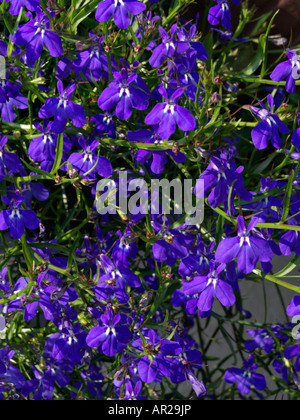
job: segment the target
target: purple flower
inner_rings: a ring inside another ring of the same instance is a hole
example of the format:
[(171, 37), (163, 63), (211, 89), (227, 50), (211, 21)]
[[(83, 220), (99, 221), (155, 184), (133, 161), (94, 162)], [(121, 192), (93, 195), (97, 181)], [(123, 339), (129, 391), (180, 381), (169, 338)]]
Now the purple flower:
[(114, 139), (116, 138), (116, 132), (115, 125), (113, 120), (113, 116), (114, 115), (109, 112), (104, 113), (106, 114), (98, 114), (91, 117), (91, 122), (96, 126), (94, 130), (95, 134), (96, 134), (100, 137), (104, 136), (106, 133), (108, 137)]
[(16, 119), (16, 114), (13, 108), (24, 109), (28, 108), (28, 99), (21, 94), (20, 95), (21, 86), (17, 84), (8, 82), (8, 81), (0, 79), (0, 104), (1, 118), (5, 121), (11, 123)]
[(228, 2), (227, 0), (215, 0), (218, 4), (212, 7), (211, 7), (208, 13), (208, 22), (212, 25), (217, 25), (221, 22), (224, 27), (228, 30), (230, 30), (231, 26), (231, 14)]
[(80, 363), (84, 354), (86, 348), (88, 348), (86, 344), (86, 339), (87, 333), (81, 329), (80, 323), (77, 323), (73, 326), (69, 321), (66, 325), (62, 325), (59, 332), (53, 334), (48, 337), (45, 344), (44, 351), (44, 356), (52, 357), (57, 360), (62, 361), (69, 361), (73, 363)]
[(198, 309), (202, 312), (207, 312), (211, 310), (216, 297), (221, 303), (225, 307), (233, 306), (236, 301), (232, 286), (223, 279), (221, 274), (224, 270), (226, 266), (223, 264), (217, 265), (214, 261), (210, 261), (210, 266), (209, 273), (205, 276), (196, 277), (189, 281), (183, 281), (183, 285), (182, 290), (185, 295), (193, 297), (194, 295), (198, 295), (197, 304)]
[(209, 60), (208, 59), (208, 54), (205, 48), (202, 43), (195, 40), (197, 27), (196, 25), (192, 25), (189, 34), (187, 31), (184, 27), (180, 29), (177, 30), (177, 34), (179, 39), (181, 43), (187, 43), (187, 44), (189, 48), (189, 54), (188, 52), (189, 57), (195, 53), (198, 60), (203, 61)]
[[(32, 139), (28, 149), (28, 154), (34, 161), (41, 162), (40, 166), (43, 171), (51, 172), (56, 156), (56, 150), (57, 144), (58, 134), (52, 131), (53, 121), (49, 122), (46, 118), (44, 121), (42, 126), (38, 123), (34, 123), (34, 127), (38, 130), (43, 134), (33, 139)], [(66, 134), (63, 134), (63, 155), (62, 160), (65, 161), (68, 159), (66, 152), (71, 150), (72, 146), (72, 143)]]
[(14, 199), (10, 200), (6, 197), (3, 197), (3, 202), (10, 206), (10, 210), (4, 210), (0, 212), (0, 230), (5, 230), (9, 228), (11, 237), (15, 239), (20, 239), (23, 235), (25, 231), (25, 227), (31, 230), (37, 229), (39, 226), (39, 220), (34, 211), (21, 208), (21, 205), (25, 198), (16, 196)]
[(156, 68), (161, 66), (165, 60), (165, 59), (174, 57), (175, 53), (176, 53), (180, 56), (184, 54), (189, 48), (189, 44), (185, 41), (183, 42), (175, 40), (174, 36), (177, 30), (177, 26), (178, 25), (174, 24), (171, 29), (169, 34), (161, 27), (159, 27), (159, 31), (162, 39), (162, 43), (156, 47), (153, 51), (151, 56), (149, 60), (149, 64), (153, 67)]
[[(135, 155), (135, 159), (140, 165), (144, 165), (149, 162), (149, 166), (154, 174), (160, 174), (164, 169), (168, 161), (167, 154), (173, 158), (176, 163), (181, 164), (186, 160), (186, 156), (180, 152), (175, 154), (172, 150), (160, 151), (156, 151), (146, 150), (140, 149)], [(164, 142), (158, 133), (159, 125), (153, 127), (152, 131), (146, 130), (128, 131), (127, 135), (129, 141), (135, 141), (149, 143), (159, 144)]]
[(115, 114), (121, 119), (129, 119), (132, 113), (132, 109), (135, 108), (141, 111), (147, 109), (149, 105), (148, 98), (149, 92), (146, 86), (139, 86), (139, 79), (136, 73), (129, 75), (127, 70), (123, 68), (120, 73), (116, 72), (113, 73), (114, 79), (104, 91), (103, 91), (98, 100), (98, 104), (100, 108), (106, 111), (110, 111), (117, 104)]
[(76, 153), (72, 153), (68, 160), (68, 162), (72, 164), (73, 168), (78, 171), (81, 176), (90, 171), (91, 171), (86, 177), (93, 179), (96, 173), (105, 178), (109, 178), (113, 173), (113, 169), (108, 159), (102, 156), (96, 154), (96, 149), (99, 145), (99, 141), (95, 140), (92, 135), (88, 141), (82, 135), (78, 141), (84, 152)]
[(33, 67), (35, 62), (39, 59), (42, 53), (44, 45), (47, 47), (51, 56), (58, 57), (63, 54), (63, 49), (60, 37), (53, 29), (50, 24), (49, 18), (38, 8), (36, 12), (36, 17), (25, 24), (19, 26), (16, 33), (12, 36), (12, 42), (17, 45), (25, 45), (27, 49), (27, 53), (26, 53), (29, 66)]
[(268, 243), (259, 233), (255, 228), (260, 219), (253, 217), (247, 228), (243, 216), (237, 216), (238, 230), (238, 236), (223, 239), (218, 246), (215, 255), (216, 260), (222, 263), (228, 263), (237, 257), (238, 264), (238, 268), (242, 273), (247, 274), (253, 271), (258, 261), (265, 262), (270, 262), (273, 256), (273, 252)]
[(153, 330), (142, 330), (143, 339), (139, 338), (131, 343), (132, 347), (140, 351), (145, 355), (138, 359), (137, 360), (137, 367), (138, 373), (142, 381), (146, 383), (157, 382), (161, 382), (163, 376), (170, 377), (174, 368), (174, 360), (179, 362), (173, 358), (177, 356), (182, 352), (181, 346), (176, 342), (165, 339), (161, 339), (157, 333)]
[(27, 9), (31, 11), (35, 11), (39, 10), (39, 0), (8, 0), (11, 1), (11, 6), (9, 10), (9, 13), (12, 15), (18, 15), (20, 11), (20, 9), (26, 7)]
[(76, 84), (72, 83), (65, 89), (63, 88), (63, 84), (60, 79), (57, 84), (58, 91), (59, 93), (59, 97), (53, 97), (47, 98), (46, 103), (43, 105), (38, 114), (40, 118), (47, 119), (54, 115), (54, 121), (51, 130), (55, 133), (63, 133), (69, 117), (75, 127), (83, 127), (86, 123), (86, 118), (85, 113), (81, 105), (75, 103), (71, 101), (72, 95), (76, 88)]
[(160, 124), (157, 132), (161, 137), (163, 139), (169, 139), (176, 129), (177, 124), (181, 130), (186, 131), (190, 131), (195, 129), (196, 125), (196, 121), (190, 111), (178, 105), (178, 100), (184, 93), (183, 89), (177, 89), (170, 98), (169, 98), (166, 89), (162, 87), (159, 90), (160, 94), (165, 98), (166, 102), (157, 104), (149, 114), (145, 117), (145, 123), (149, 125), (155, 125)]
[(20, 160), (17, 154), (8, 152), (4, 148), (8, 140), (7, 137), (5, 137), (0, 134), (0, 180), (3, 180), (5, 176), (11, 174), (15, 174), (21, 171), (22, 169), (22, 165)]
[(288, 133), (289, 131), (288, 127), (284, 124), (276, 114), (272, 113), (272, 110), (274, 106), (274, 99), (272, 95), (268, 95), (268, 102), (270, 110), (261, 102), (259, 102), (263, 109), (251, 106), (251, 111), (262, 120), (252, 131), (251, 136), (255, 147), (260, 150), (267, 148), (270, 138), (272, 144), (275, 148), (279, 149), (281, 148), (282, 140), (279, 133)]
[(97, 21), (101, 22), (105, 22), (109, 20), (113, 15), (115, 24), (121, 29), (126, 29), (130, 24), (130, 19), (129, 14), (136, 15), (140, 14), (146, 9), (146, 5), (139, 1), (135, 0), (105, 0), (100, 2), (97, 9), (95, 17)]
[(270, 76), (271, 79), (276, 82), (280, 82), (286, 78), (286, 91), (292, 94), (296, 92), (296, 82), (300, 77), (300, 55), (298, 50), (292, 50), (288, 49), (287, 52), (288, 60), (282, 63), (278, 64)]
[[(300, 235), (298, 231), (294, 230), (287, 230), (281, 237), (279, 241), (279, 247), (282, 254), (286, 256), (291, 255), (293, 251), (298, 255), (300, 256)], [(295, 219), (290, 219), (287, 223), (287, 224), (294, 225), (298, 225), (298, 223)]]
[(128, 303), (129, 297), (126, 291), (126, 287), (127, 285), (134, 288), (139, 288), (141, 284), (140, 278), (127, 268), (123, 267), (117, 268), (106, 255), (101, 255), (100, 259), (104, 274), (100, 275), (98, 282), (96, 286), (93, 290), (95, 294), (96, 298), (102, 301), (107, 301), (111, 298), (116, 297), (119, 303), (123, 304)]
[(131, 333), (127, 326), (123, 325), (119, 325), (121, 322), (121, 318), (120, 314), (114, 315), (113, 311), (109, 303), (107, 306), (106, 314), (101, 315), (99, 327), (93, 327), (87, 336), (86, 342), (89, 347), (97, 347), (99, 352), (103, 353), (108, 356), (113, 356), (119, 353), (125, 349), (127, 345), (131, 338)]
[[(214, 208), (220, 204), (223, 203), (227, 212), (228, 210), (228, 197), (231, 186), (234, 193), (243, 200), (250, 202), (252, 200), (252, 196), (245, 188), (243, 184), (243, 178), (241, 174), (245, 167), (241, 166), (237, 167), (231, 153), (222, 150), (219, 156), (220, 157), (214, 156), (210, 159), (210, 163), (206, 169), (204, 170), (199, 178), (200, 181), (204, 181), (204, 193), (205, 197), (209, 192), (208, 199), (209, 204)], [(232, 214), (236, 213), (233, 200), (234, 194), (232, 194), (232, 199), (230, 205)], [(196, 184), (195, 191), (195, 195), (199, 195), (197, 191), (198, 189)], [(199, 192), (202, 192), (201, 188)]]
[(251, 390), (252, 385), (256, 390), (261, 391), (265, 390), (266, 386), (266, 381), (264, 376), (255, 372), (258, 366), (257, 364), (254, 364), (253, 356), (251, 355), (248, 360), (244, 362), (245, 367), (244, 369), (232, 368), (226, 371), (224, 377), (225, 381), (231, 384), (237, 383), (237, 388), (239, 392), (243, 395), (248, 395)]
[(92, 78), (97, 82), (102, 76), (108, 81), (108, 68), (107, 59), (103, 51), (101, 44), (103, 42), (103, 38), (97, 37), (92, 33), (90, 33), (90, 37), (93, 44), (89, 49), (82, 51), (77, 52), (77, 60), (73, 62), (73, 68), (77, 76), (81, 80), (82, 78), (79, 72), (82, 72), (87, 79), (91, 82), (93, 81)]

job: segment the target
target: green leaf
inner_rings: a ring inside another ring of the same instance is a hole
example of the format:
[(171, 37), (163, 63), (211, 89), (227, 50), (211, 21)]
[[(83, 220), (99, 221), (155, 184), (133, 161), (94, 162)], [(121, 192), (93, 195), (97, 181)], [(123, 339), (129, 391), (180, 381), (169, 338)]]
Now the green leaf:
[(283, 223), (285, 222), (289, 214), (290, 209), (290, 205), (291, 197), (293, 189), (293, 183), (295, 178), (295, 174), (294, 170), (292, 170), (292, 174), (290, 175), (288, 183), (286, 188), (286, 192), (284, 201), (283, 210), (282, 216), (280, 222)]
[(265, 35), (261, 35), (259, 39), (259, 42), (257, 47), (257, 51), (255, 56), (251, 62), (242, 72), (241, 76), (249, 76), (253, 75), (262, 63), (264, 58)]
[(59, 134), (58, 136), (56, 150), (56, 156), (55, 161), (53, 167), (51, 171), (51, 174), (55, 174), (59, 169), (61, 164), (63, 153), (63, 133)]

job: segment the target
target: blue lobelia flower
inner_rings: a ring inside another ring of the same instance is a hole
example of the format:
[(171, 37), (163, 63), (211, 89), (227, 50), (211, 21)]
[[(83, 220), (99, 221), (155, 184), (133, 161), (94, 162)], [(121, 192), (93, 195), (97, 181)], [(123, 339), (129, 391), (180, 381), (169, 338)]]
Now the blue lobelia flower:
[[(50, 122), (46, 119), (45, 119), (42, 126), (38, 123), (33, 123), (34, 127), (42, 133), (41, 135), (31, 140), (28, 150), (29, 155), (34, 161), (41, 162), (40, 166), (42, 170), (47, 172), (51, 172), (56, 156), (56, 151), (58, 136), (58, 134), (52, 131), (53, 121)], [(70, 151), (72, 147), (72, 142), (66, 134), (63, 134), (63, 155), (62, 160), (65, 161), (67, 160), (67, 156), (66, 152)]]
[(50, 356), (57, 360), (64, 361), (68, 361), (74, 363), (80, 363), (84, 354), (86, 348), (87, 349), (86, 341), (87, 333), (81, 329), (80, 323), (76, 323), (74, 326), (69, 322), (61, 326), (60, 331), (49, 336), (46, 341), (44, 349), (44, 356)]
[(214, 261), (210, 261), (209, 272), (207, 275), (203, 276), (195, 277), (190, 281), (183, 281), (183, 285), (182, 290), (185, 295), (193, 297), (194, 295), (198, 295), (197, 302), (197, 306), (200, 311), (205, 313), (211, 311), (216, 297), (224, 307), (233, 306), (236, 300), (232, 286), (222, 278), (222, 273), (227, 265), (223, 264), (218, 264)]
[[(214, 156), (210, 159), (208, 167), (203, 171), (199, 178), (199, 181), (204, 181), (204, 193), (205, 197), (209, 192), (208, 199), (209, 204), (215, 209), (219, 204), (223, 203), (227, 212), (228, 210), (228, 196), (231, 187), (234, 193), (243, 200), (249, 202), (252, 200), (252, 196), (246, 189), (243, 184), (242, 172), (245, 168), (242, 166), (237, 167), (234, 160), (232, 151), (221, 150), (220, 156)], [(236, 211), (233, 200), (234, 194), (232, 194), (232, 198), (230, 204), (232, 214), (235, 214)], [(201, 197), (202, 189), (199, 194), (198, 190), (198, 182), (195, 188), (195, 195)]]
[(115, 112), (118, 118), (125, 120), (131, 117), (133, 107), (141, 111), (147, 109), (149, 105), (148, 98), (150, 93), (146, 86), (146, 91), (144, 85), (139, 87), (139, 79), (136, 73), (129, 74), (127, 69), (123, 68), (120, 73), (116, 72), (113, 73), (114, 79), (104, 91), (103, 91), (98, 100), (98, 104), (100, 108), (106, 111), (110, 111), (116, 104), (116, 108)]
[(287, 52), (288, 60), (277, 65), (276, 67), (270, 76), (271, 79), (276, 82), (280, 82), (286, 78), (286, 83), (285, 87), (287, 92), (292, 94), (296, 92), (296, 82), (300, 77), (300, 50), (292, 50), (288, 49)]
[(141, 334), (143, 334), (143, 338), (138, 338), (131, 343), (132, 347), (143, 352), (143, 356), (137, 359), (137, 372), (142, 381), (146, 383), (157, 382), (161, 382), (163, 376), (169, 377), (179, 364), (179, 359), (175, 357), (182, 353), (182, 348), (177, 342), (166, 339), (161, 339), (155, 330), (150, 330), (142, 329)]
[(181, 130), (186, 131), (190, 131), (195, 129), (196, 125), (196, 121), (190, 111), (185, 108), (178, 105), (178, 100), (184, 93), (184, 89), (177, 89), (170, 98), (165, 88), (161, 87), (159, 90), (160, 94), (165, 98), (166, 102), (157, 104), (149, 114), (145, 117), (145, 123), (149, 125), (153, 125), (160, 124), (157, 132), (161, 137), (163, 139), (169, 139), (176, 129), (177, 124)]
[(86, 123), (86, 116), (84, 110), (82, 106), (71, 101), (73, 92), (76, 90), (76, 84), (72, 83), (65, 89), (61, 80), (59, 80), (57, 84), (58, 91), (59, 93), (59, 97), (53, 97), (47, 98), (45, 103), (40, 110), (38, 114), (40, 118), (47, 119), (54, 115), (54, 122), (51, 128), (54, 133), (63, 133), (69, 117), (75, 127), (83, 127)]
[(0, 230), (5, 230), (9, 228), (11, 237), (15, 239), (20, 239), (25, 231), (25, 227), (31, 230), (37, 229), (39, 226), (39, 220), (37, 216), (34, 211), (21, 208), (21, 205), (25, 198), (23, 197), (14, 196), (16, 197), (9, 201), (8, 197), (3, 197), (3, 202), (9, 206), (10, 206), (10, 210), (4, 210), (0, 212)]
[(6, 175), (15, 174), (21, 171), (22, 171), (22, 165), (20, 160), (17, 154), (13, 153), (11, 153), (5, 150), (5, 146), (8, 140), (6, 136), (2, 136), (0, 133), (0, 180), (3, 180)]
[(139, 288), (141, 284), (140, 278), (132, 272), (132, 271), (125, 267), (116, 267), (106, 255), (101, 255), (100, 260), (102, 268), (102, 273), (99, 278), (98, 282), (96, 286), (93, 290), (98, 300), (107, 301), (111, 298), (116, 297), (119, 303), (123, 304), (128, 302), (129, 298), (128, 294), (126, 292), (126, 285), (135, 288)]
[(20, 93), (21, 87), (20, 85), (3, 80), (0, 79), (0, 107), (1, 117), (4, 121), (9, 122), (13, 122), (16, 118), (16, 114), (14, 108), (23, 109), (28, 108), (28, 99)]
[[(82, 72), (87, 79), (91, 82), (94, 80), (97, 81), (102, 77), (106, 80), (108, 80), (108, 68), (107, 59), (104, 53), (102, 46), (103, 38), (97, 37), (92, 31), (89, 35), (92, 45), (89, 49), (86, 49), (77, 53), (77, 60), (73, 61), (73, 68), (76, 74), (78, 79), (82, 79), (80, 72)], [(90, 42), (87, 43), (90, 44)]]
[(36, 12), (36, 17), (32, 19), (27, 23), (19, 26), (16, 33), (12, 36), (12, 42), (17, 45), (25, 45), (27, 50), (27, 59), (29, 67), (34, 67), (34, 63), (39, 59), (42, 53), (45, 44), (51, 56), (58, 57), (64, 53), (60, 36), (52, 29), (49, 18), (39, 8)]
[(107, 307), (106, 314), (103, 314), (100, 319), (100, 323), (98, 327), (93, 327), (87, 335), (86, 342), (89, 347), (97, 347), (99, 352), (103, 353), (107, 356), (112, 356), (123, 351), (126, 347), (131, 338), (131, 333), (126, 325), (122, 325), (121, 320), (121, 315), (119, 314), (114, 315), (114, 313), (110, 304), (108, 304)]
[(97, 21), (101, 22), (105, 22), (109, 20), (113, 15), (115, 24), (121, 29), (126, 29), (130, 24), (130, 19), (129, 14), (136, 15), (140, 14), (146, 9), (146, 5), (139, 1), (135, 0), (105, 0), (100, 2), (97, 9), (95, 17)]
[[(135, 155), (135, 160), (141, 165), (149, 164), (151, 170), (154, 174), (158, 174), (162, 173), (168, 161), (167, 156), (168, 154), (173, 158), (176, 163), (181, 164), (186, 160), (186, 156), (182, 152), (174, 153), (171, 149), (164, 151), (155, 151), (140, 149)], [(159, 127), (158, 125), (153, 127), (152, 131), (146, 130), (128, 131), (128, 141), (134, 141), (143, 142), (148, 144), (151, 143), (157, 144), (164, 143), (164, 140), (159, 136), (158, 131)]]
[(197, 60), (204, 61), (208, 60), (208, 54), (203, 44), (197, 40), (196, 32), (197, 28), (197, 26), (196, 25), (192, 25), (190, 29), (190, 31), (188, 34), (187, 30), (183, 27), (177, 30), (177, 32), (178, 38), (181, 43), (185, 43), (188, 45), (189, 49), (189, 54), (192, 53), (196, 53)]
[(174, 57), (175, 53), (176, 54), (181, 57), (190, 47), (188, 42), (184, 41), (179, 41), (174, 38), (177, 30), (177, 26), (175, 23), (171, 28), (169, 35), (162, 27), (159, 27), (159, 31), (161, 36), (162, 43), (155, 47), (149, 60), (150, 65), (155, 68), (159, 67), (163, 64), (166, 59)]
[(261, 102), (259, 102), (262, 108), (262, 109), (255, 107), (251, 106), (251, 111), (262, 120), (252, 131), (251, 136), (255, 147), (260, 150), (267, 148), (270, 138), (272, 144), (275, 148), (279, 149), (281, 148), (282, 140), (279, 133), (288, 133), (289, 131), (288, 127), (284, 124), (276, 114), (272, 113), (272, 110), (274, 106), (274, 100), (273, 96), (269, 94), (268, 97), (268, 102), (270, 110)]
[(211, 7), (208, 13), (208, 22), (212, 25), (217, 25), (220, 23), (228, 30), (230, 30), (231, 26), (231, 15), (230, 8), (228, 2), (228, 0), (215, 0), (218, 4), (212, 7)]
[(9, 10), (9, 14), (14, 15), (18, 15), (20, 11), (20, 9), (26, 7), (28, 10), (33, 11), (37, 11), (39, 8), (39, 0), (8, 0), (11, 1), (11, 5)]
[(253, 271), (258, 261), (265, 262), (270, 262), (273, 256), (273, 252), (267, 240), (259, 236), (259, 233), (255, 229), (256, 224), (259, 223), (259, 219), (254, 217), (252, 219), (248, 226), (246, 226), (243, 216), (237, 216), (238, 232), (238, 236), (223, 239), (218, 246), (215, 255), (216, 260), (222, 263), (228, 263), (236, 258), (238, 263), (238, 268), (242, 273), (247, 274)]
[(78, 141), (84, 152), (76, 153), (72, 153), (68, 160), (68, 162), (72, 164), (73, 168), (78, 171), (81, 176), (88, 172), (90, 173), (85, 177), (91, 178), (95, 178), (95, 174), (97, 173), (104, 178), (108, 178), (112, 175), (113, 171), (112, 165), (108, 159), (102, 156), (98, 156), (96, 150), (99, 145), (99, 141), (92, 136), (88, 140), (83, 136), (81, 136)]
[(116, 133), (115, 124), (113, 120), (113, 117), (114, 113), (107, 112), (104, 114), (98, 114), (91, 117), (91, 122), (96, 126), (94, 130), (95, 134), (99, 137), (103, 137), (106, 133), (109, 138), (115, 139), (116, 137)]
[(255, 372), (258, 366), (255, 362), (252, 354), (244, 363), (244, 369), (232, 368), (226, 371), (224, 377), (225, 381), (231, 384), (238, 383), (237, 388), (239, 392), (243, 395), (247, 395), (250, 393), (252, 385), (257, 391), (263, 391), (266, 387), (266, 381), (264, 376)]

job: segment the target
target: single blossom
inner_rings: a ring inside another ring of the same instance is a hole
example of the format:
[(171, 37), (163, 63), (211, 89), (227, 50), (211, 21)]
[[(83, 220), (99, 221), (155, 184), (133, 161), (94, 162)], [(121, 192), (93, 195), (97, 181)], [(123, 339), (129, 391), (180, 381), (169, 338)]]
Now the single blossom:
[(76, 84), (72, 83), (65, 89), (61, 80), (59, 80), (57, 84), (58, 91), (59, 93), (59, 97), (53, 97), (47, 98), (46, 103), (42, 107), (39, 112), (39, 117), (44, 119), (48, 119), (54, 115), (54, 121), (51, 130), (55, 133), (63, 133), (69, 118), (72, 122), (75, 127), (83, 127), (86, 123), (86, 116), (84, 110), (82, 106), (76, 103), (72, 102), (72, 95), (76, 88)]
[(254, 216), (248, 226), (246, 226), (243, 216), (237, 216), (238, 232), (238, 236), (223, 239), (218, 246), (215, 255), (216, 260), (222, 263), (228, 263), (236, 258), (238, 263), (238, 268), (242, 273), (247, 274), (253, 271), (258, 261), (265, 262), (269, 262), (272, 260), (273, 254), (272, 250), (268, 243), (259, 233), (255, 228), (259, 221), (260, 220), (255, 217)]
[(27, 50), (27, 57), (28, 63), (32, 68), (35, 62), (39, 59), (42, 53), (44, 46), (46, 46), (51, 56), (56, 57), (63, 55), (63, 49), (60, 36), (52, 29), (49, 18), (40, 9), (36, 9), (36, 17), (32, 19), (27, 23), (19, 26), (16, 33), (12, 36), (12, 42), (17, 45), (25, 45)]
[(129, 14), (135, 15), (139, 14), (146, 10), (146, 5), (140, 1), (134, 0), (105, 0), (100, 2), (97, 9), (95, 17), (97, 21), (101, 22), (105, 22), (111, 19), (112, 16), (114, 16), (114, 21), (117, 26), (121, 29), (126, 29), (130, 24), (130, 18)]
[(178, 100), (184, 93), (183, 89), (177, 89), (170, 98), (165, 88), (161, 87), (159, 90), (160, 94), (165, 98), (166, 102), (160, 103), (155, 106), (151, 112), (147, 115), (145, 119), (145, 123), (149, 125), (155, 125), (159, 124), (157, 132), (162, 139), (169, 139), (176, 129), (177, 124), (181, 130), (186, 131), (190, 131), (195, 129), (196, 125), (196, 121), (190, 111), (185, 108), (178, 105)]
[(252, 387), (259, 391), (265, 390), (266, 386), (266, 381), (264, 376), (255, 372), (258, 367), (258, 365), (254, 363), (254, 359), (252, 355), (244, 362), (245, 368), (243, 369), (235, 368), (231, 368), (226, 371), (224, 377), (225, 381), (231, 384), (237, 383), (237, 388), (239, 392), (243, 395), (248, 395), (250, 392)]
[(10, 206), (10, 210), (4, 210), (0, 212), (0, 230), (10, 229), (10, 234), (12, 238), (17, 239), (21, 238), (25, 231), (25, 227), (31, 230), (36, 230), (39, 226), (39, 220), (37, 216), (34, 211), (21, 208), (21, 205), (24, 200), (24, 197), (19, 197), (17, 196), (11, 200), (8, 199), (8, 197), (3, 197), (2, 201), (9, 206)]
[(149, 105), (148, 97), (150, 93), (145, 85), (140, 86), (140, 79), (136, 73), (129, 74), (127, 70), (124, 68), (119, 72), (113, 72), (114, 79), (104, 91), (103, 91), (98, 100), (98, 104), (100, 108), (106, 111), (109, 111), (116, 105), (115, 113), (117, 117), (124, 120), (129, 119), (132, 113), (132, 109), (134, 108), (142, 111), (147, 109)]
[(286, 79), (286, 83), (285, 87), (287, 92), (292, 94), (296, 92), (296, 82), (300, 77), (300, 50), (292, 50), (288, 49), (287, 52), (288, 60), (282, 63), (278, 64), (270, 76), (271, 79), (276, 82), (280, 82)]
[(251, 136), (255, 147), (260, 150), (267, 148), (269, 140), (271, 140), (272, 145), (279, 150), (281, 148), (282, 140), (279, 133), (288, 133), (289, 131), (288, 127), (281, 121), (277, 114), (275, 114), (272, 112), (274, 105), (274, 99), (272, 95), (268, 95), (268, 104), (270, 110), (260, 101), (261, 108), (251, 106), (251, 111), (262, 120), (252, 131)]

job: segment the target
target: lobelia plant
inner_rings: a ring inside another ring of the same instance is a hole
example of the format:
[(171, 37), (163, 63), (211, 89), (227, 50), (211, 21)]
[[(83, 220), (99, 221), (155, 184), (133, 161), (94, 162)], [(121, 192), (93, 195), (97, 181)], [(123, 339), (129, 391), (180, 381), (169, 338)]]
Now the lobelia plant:
[[(2, 0), (0, 4), (1, 39), (0, 86), (0, 400), (98, 400), (109, 401), (137, 400), (198, 401), (209, 400), (300, 399), (300, 337), (298, 323), (300, 316), (300, 286), (291, 274), (300, 262), (300, 174), (299, 45), (285, 51), (282, 45), (276, 47), (281, 54), (274, 65), (269, 63), (270, 32), (274, 18), (262, 14), (258, 23), (246, 2), (223, 0), (208, 1), (205, 14), (188, 23), (184, 14), (192, 1), (88, 0), (84, 1)], [(249, 286), (265, 304), (263, 318), (247, 305)], [(269, 317), (267, 283), (274, 287), (281, 305), (275, 308), (275, 319)], [(231, 21), (231, 9), (241, 4), (240, 24), (235, 31)], [(213, 348), (218, 339), (226, 345), (221, 351)], [(253, 32), (242, 33), (249, 23), (255, 23)], [(277, 259), (287, 264), (276, 273)], [(284, 299), (283, 289), (293, 293), (292, 299)], [(256, 284), (262, 284), (261, 296), (257, 293)]]

